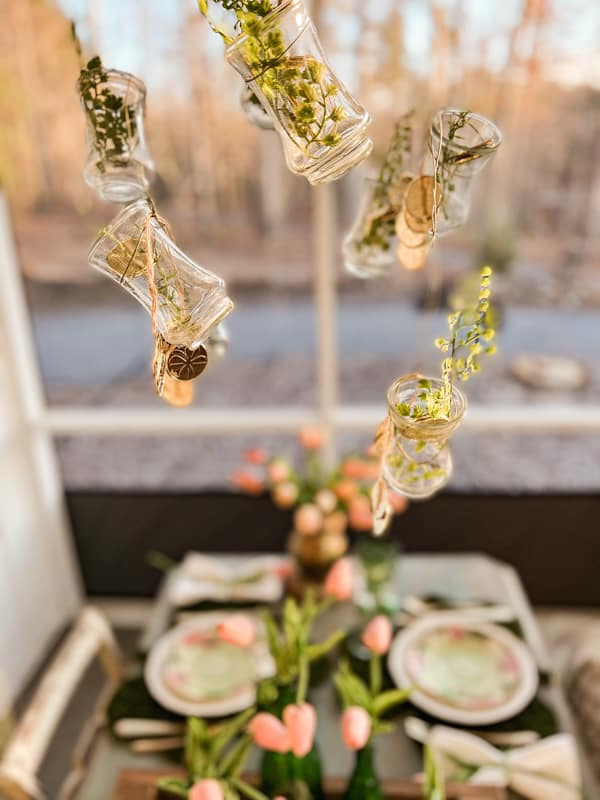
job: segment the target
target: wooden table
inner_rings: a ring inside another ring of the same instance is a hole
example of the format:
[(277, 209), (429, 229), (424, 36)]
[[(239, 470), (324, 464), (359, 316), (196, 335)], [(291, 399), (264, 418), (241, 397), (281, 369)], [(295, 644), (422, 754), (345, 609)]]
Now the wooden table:
[[(525, 637), (541, 670), (551, 673), (551, 663), (532, 611), (518, 576), (512, 567), (481, 555), (407, 555), (402, 558), (398, 573), (399, 589), (402, 594), (442, 594), (457, 600), (477, 598), (512, 606), (524, 632)], [(136, 756), (103, 733), (99, 738), (91, 758), (87, 775), (77, 795), (78, 800), (98, 800), (110, 797), (119, 774), (126, 769), (164, 770), (164, 761), (159, 756)], [(354, 756), (344, 748), (339, 732), (339, 710), (330, 686), (318, 687), (310, 696), (319, 713), (318, 741), (321, 749), (325, 774), (336, 780), (350, 775)], [(408, 777), (421, 769), (421, 755), (418, 747), (405, 736), (399, 724), (394, 733), (380, 738), (377, 743), (377, 758), (380, 777), (385, 780), (395, 780)], [(143, 639), (143, 646), (148, 647), (165, 628), (172, 614), (164, 588), (157, 598), (153, 614)], [(549, 685), (541, 690), (541, 698), (554, 708), (562, 730), (574, 732), (573, 722), (560, 687), (551, 680)], [(323, 631), (335, 629), (341, 621), (347, 629), (349, 621), (349, 608), (339, 607), (331, 611), (322, 622)], [(600, 797), (600, 789), (593, 779), (584, 754), (581, 753), (585, 785), (590, 797)], [(254, 771), (259, 764), (255, 761), (248, 766)], [(242, 557), (223, 556), (231, 561)], [(122, 794), (113, 796), (121, 800)]]

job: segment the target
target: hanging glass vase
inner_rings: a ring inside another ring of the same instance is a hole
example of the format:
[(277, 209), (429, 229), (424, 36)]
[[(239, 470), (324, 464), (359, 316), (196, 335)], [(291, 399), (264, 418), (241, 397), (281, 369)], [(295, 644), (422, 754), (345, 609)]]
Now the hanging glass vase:
[[(261, 790), (269, 797), (283, 796), (288, 800), (324, 800), (322, 784), (322, 772), (320, 755), (316, 743), (306, 756), (300, 758), (291, 753), (278, 753), (271, 751), (264, 751), (261, 766)], [(295, 684), (280, 688), (277, 700), (263, 709), (281, 718), (285, 706), (296, 702), (296, 695)]]
[(212, 331), (233, 308), (223, 280), (194, 262), (177, 247), (162, 221), (158, 219), (148, 200), (140, 200), (129, 205), (106, 227), (93, 245), (89, 255), (89, 264), (121, 285), (151, 313), (156, 330), (169, 345), (180, 346), (183, 350), (171, 353), (173, 361), (177, 358), (186, 362), (181, 375), (172, 374), (179, 379), (203, 365), (187, 364), (191, 351), (200, 352), (200, 347), (210, 336)]
[(144, 125), (146, 88), (143, 82), (132, 74), (115, 70), (104, 70), (98, 58), (97, 67), (84, 69), (77, 85), (86, 118), (88, 147), (86, 163), (83, 172), (84, 180), (104, 199), (112, 202), (127, 203), (146, 195), (154, 170), (154, 164), (145, 140)]
[[(389, 487), (411, 499), (425, 499), (433, 495), (448, 483), (452, 472), (452, 460), (448, 444), (449, 438), (462, 421), (466, 410), (466, 398), (458, 388), (453, 385), (447, 403), (445, 416), (433, 418), (428, 414), (421, 398), (423, 382), (427, 381), (432, 392), (443, 392), (445, 387), (441, 379), (423, 379), (421, 375), (411, 374), (397, 379), (390, 387), (387, 395), (389, 416), (393, 425), (393, 438), (383, 458), (383, 475)], [(418, 416), (410, 416), (404, 412), (418, 410)]]
[(441, 198), (436, 224), (436, 235), (443, 234), (465, 224), (468, 218), (471, 206), (472, 180), (489, 162), (497, 151), (502, 141), (502, 133), (495, 124), (482, 115), (458, 109), (447, 109), (434, 114), (430, 130), (430, 152), (426, 163), (425, 172), (433, 177), (437, 172), (437, 182), (440, 186)]
[(255, 17), (244, 33), (236, 38), (226, 51), (226, 59), (239, 72), (271, 118), (281, 138), (288, 166), (292, 172), (306, 177), (312, 185), (337, 179), (364, 160), (371, 152), (372, 142), (366, 133), (371, 117), (354, 98), (333, 72), (326, 58), (314, 26), (301, 0), (285, 0), (265, 17)]
[(369, 743), (362, 749), (357, 751), (354, 769), (346, 789), (343, 800), (384, 800), (384, 795), (378, 778), (375, 770), (373, 744)]
[(342, 250), (347, 271), (359, 278), (370, 279), (389, 273), (396, 259), (396, 239), (395, 224), (396, 214), (386, 197), (382, 198), (378, 190), (380, 185), (378, 179), (366, 178), (364, 182), (361, 208), (357, 219), (343, 243)]

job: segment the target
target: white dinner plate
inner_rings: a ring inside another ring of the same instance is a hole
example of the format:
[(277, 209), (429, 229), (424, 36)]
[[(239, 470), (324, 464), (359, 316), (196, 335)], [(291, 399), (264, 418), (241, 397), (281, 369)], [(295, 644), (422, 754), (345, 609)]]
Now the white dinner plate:
[(186, 716), (217, 717), (236, 713), (249, 707), (256, 701), (256, 683), (274, 674), (274, 666), (264, 636), (264, 628), (258, 618), (254, 618), (257, 631), (255, 643), (246, 649), (220, 641), (216, 635), (216, 626), (232, 612), (212, 612), (198, 614), (171, 629), (152, 646), (146, 661), (144, 675), (147, 687), (153, 698), (166, 709)]
[(507, 629), (497, 625), (468, 619), (463, 615), (452, 612), (431, 613), (413, 623), (395, 636), (388, 658), (388, 669), (395, 683), (402, 688), (413, 688), (410, 699), (413, 704), (440, 720), (466, 725), (488, 725), (509, 719), (523, 710), (535, 696), (539, 682), (538, 672), (534, 659), (525, 644)]

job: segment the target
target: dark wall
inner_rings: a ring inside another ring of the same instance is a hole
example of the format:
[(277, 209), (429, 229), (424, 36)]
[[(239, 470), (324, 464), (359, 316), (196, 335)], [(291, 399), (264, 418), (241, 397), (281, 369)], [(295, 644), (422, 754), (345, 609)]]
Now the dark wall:
[[(155, 549), (177, 560), (189, 549), (211, 552), (244, 551), (283, 551), (292, 516), (275, 508), (267, 497), (258, 498), (228, 493), (168, 494), (70, 492), (67, 501), (86, 587), (90, 595), (145, 596), (154, 593), (161, 575), (146, 563), (146, 554)], [(413, 504), (405, 515), (395, 520), (393, 531), (408, 552), (485, 552), (516, 566), (534, 603), (561, 605), (600, 605), (600, 496), (500, 496), (443, 494), (426, 503)]]

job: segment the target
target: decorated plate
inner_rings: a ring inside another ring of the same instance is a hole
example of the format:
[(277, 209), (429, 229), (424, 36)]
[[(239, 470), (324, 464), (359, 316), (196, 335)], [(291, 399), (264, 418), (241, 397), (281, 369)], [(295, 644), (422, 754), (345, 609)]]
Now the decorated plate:
[(265, 641), (261, 623), (255, 619), (257, 634), (255, 643), (246, 649), (220, 640), (216, 634), (216, 626), (229, 615), (222, 612), (196, 615), (173, 628), (152, 647), (145, 665), (145, 679), (149, 692), (160, 705), (174, 712), (188, 716), (217, 717), (240, 711), (251, 706), (256, 700), (255, 683), (274, 674), (274, 666)]
[(533, 698), (538, 688), (538, 672), (532, 656), (524, 643), (509, 631), (497, 625), (469, 620), (463, 615), (447, 612), (428, 615), (415, 622), (398, 634), (392, 645), (388, 660), (390, 674), (398, 686), (404, 688), (413, 687), (410, 702), (439, 719), (465, 725), (482, 725), (493, 724), (513, 717), (525, 708)]

